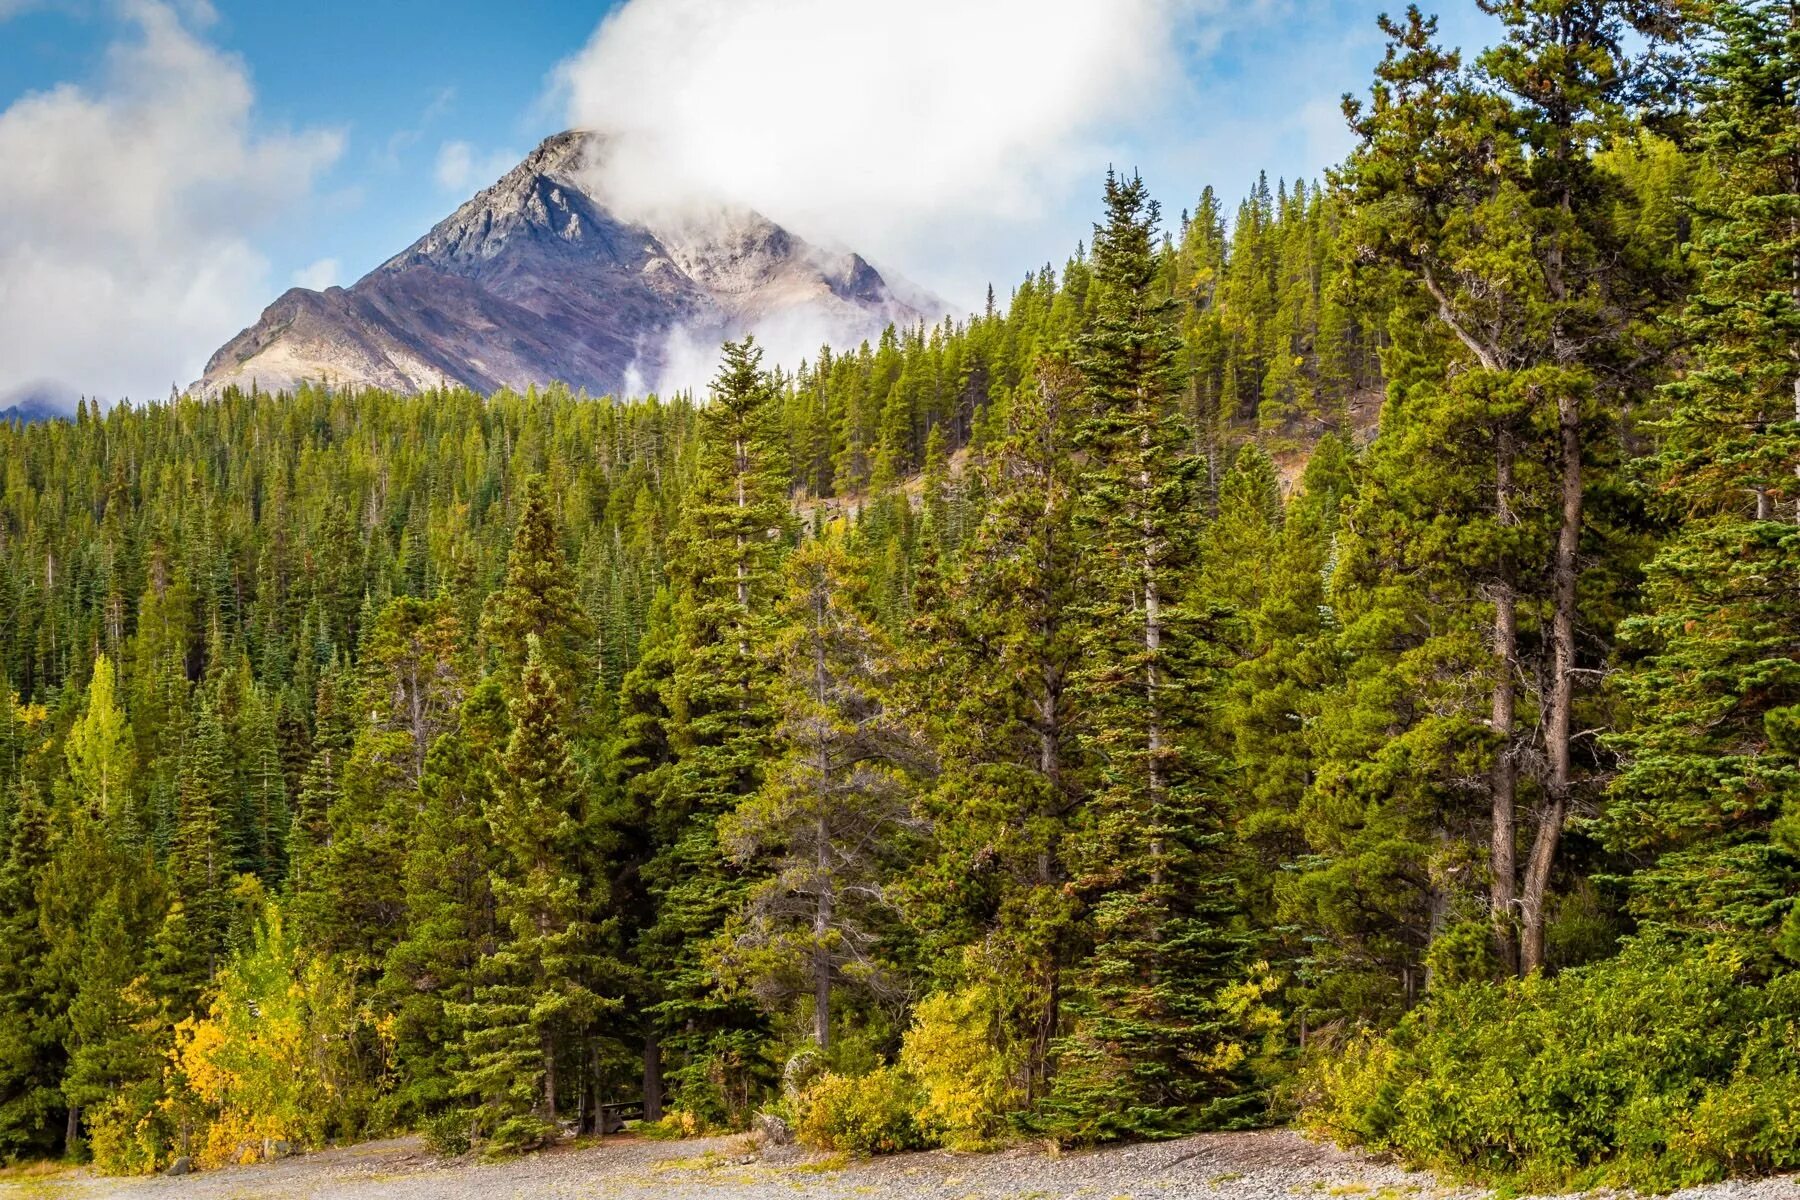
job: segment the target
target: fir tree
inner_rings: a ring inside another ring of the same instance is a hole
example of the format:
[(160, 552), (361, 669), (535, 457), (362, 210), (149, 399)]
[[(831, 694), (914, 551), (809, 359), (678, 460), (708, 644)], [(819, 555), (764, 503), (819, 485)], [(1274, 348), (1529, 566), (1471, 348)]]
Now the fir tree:
[(1096, 229), (1094, 259), (1095, 310), (1079, 346), (1088, 409), (1080, 437), (1089, 457), (1078, 483), (1076, 513), (1094, 566), (1081, 634), (1084, 663), (1078, 677), (1092, 699), (1083, 742), (1101, 766), (1079, 828), (1071, 836), (1072, 882), (1091, 904), (1093, 947), (1076, 968), (1069, 1001), (1074, 1024), (1059, 1048), (1058, 1076), (1048, 1106), (1063, 1135), (1077, 1139), (1174, 1132), (1234, 1110), (1241, 1087), (1212, 1051), (1229, 1038), (1217, 995), (1241, 970), (1245, 939), (1233, 928), (1234, 896), (1221, 844), (1224, 829), (1214, 770), (1184, 732), (1196, 715), (1210, 666), (1201, 615), (1184, 607), (1183, 589), (1192, 564), (1192, 440), (1174, 398), (1180, 393), (1172, 304), (1155, 296), (1152, 238), (1158, 216), (1140, 178), (1107, 178), (1107, 221)]
[(768, 695), (771, 671), (762, 657), (774, 570), (787, 517), (772, 384), (760, 366), (761, 350), (750, 339), (727, 344), (709, 405), (702, 412), (696, 476), (690, 488), (672, 561), (675, 642), (662, 701), (668, 712), (667, 736), (670, 758), (651, 814), (657, 848), (644, 873), (655, 901), (655, 922), (642, 934), (639, 954), (660, 964), (654, 972), (661, 1041), (677, 1045), (689, 1066), (675, 1080), (697, 1082), (708, 1073), (709, 1041), (720, 1026), (737, 1026), (747, 1014), (719, 998), (701, 951), (742, 901), (746, 881), (728, 861), (718, 842), (717, 820), (759, 787), (771, 747), (775, 714)]

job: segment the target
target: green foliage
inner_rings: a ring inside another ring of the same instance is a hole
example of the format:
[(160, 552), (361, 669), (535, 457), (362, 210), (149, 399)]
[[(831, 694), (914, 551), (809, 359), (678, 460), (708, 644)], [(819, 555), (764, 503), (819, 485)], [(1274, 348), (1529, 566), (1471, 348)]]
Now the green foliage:
[(427, 1148), (441, 1157), (456, 1157), (467, 1153), (472, 1145), (469, 1116), (462, 1111), (452, 1110), (429, 1119), (421, 1127), (422, 1138)]
[(1800, 958), (1800, 544), (1797, 540), (1795, 22), (1786, 0), (1484, 0), (1500, 41), (1465, 61), (1417, 9), (1394, 18), (1367, 103), (1347, 106), (1357, 148), (1326, 185), (1259, 180), (1235, 212), (1212, 191), (1166, 226), (1141, 179), (1109, 177), (1094, 243), (963, 321), (900, 329), (785, 371), (731, 342), (706, 403), (532, 393), (230, 392), (0, 431), (0, 1157), (92, 1151), (119, 1172), (411, 1125), (445, 1151), (511, 1152), (556, 1141), (567, 1118), (641, 1093), (655, 1130), (737, 1129), (779, 1094), (819, 1147), (990, 1146), (1014, 1129), (1078, 1143), (1270, 1120), (1301, 1059), (1315, 1065), (1311, 1112), (1330, 1130), (1460, 1173), (1527, 1182), (1671, 1183), (1793, 1163), (1793, 967)]
[(204, 1016), (177, 1025), (165, 1107), (179, 1111), (182, 1148), (169, 1147), (169, 1154), (185, 1152), (188, 1144), (199, 1165), (212, 1166), (261, 1158), (265, 1141), (280, 1140), (304, 1147), (365, 1134), (385, 1075), (388, 1046), (386, 1028), (358, 1002), (353, 987), (325, 960), (304, 954), (287, 931), (277, 904), (263, 904), (251, 943), (233, 957), (216, 982), (216, 993)]
[(1800, 1161), (1800, 1044), (1795, 1041), (1800, 998), (1794, 975), (1765, 980), (1747, 973), (1743, 951), (1724, 944), (1688, 947), (1645, 938), (1614, 959), (1547, 979), (1466, 983), (1445, 989), (1401, 1021), (1391, 1034), (1322, 1049), (1313, 1072), (1307, 1123), (1342, 1140), (1396, 1152), (1409, 1162), (1468, 1178), (1505, 1179), (1530, 1189), (1611, 1186), (1665, 1190), (1738, 1174), (1793, 1169)]
[(1088, 459), (1077, 483), (1076, 520), (1097, 563), (1081, 614), (1079, 683), (1087, 689), (1092, 710), (1082, 729), (1087, 753), (1103, 765), (1066, 849), (1074, 889), (1087, 900), (1093, 947), (1075, 969), (1069, 1005), (1073, 1021), (1057, 1048), (1058, 1072), (1046, 1119), (1059, 1136), (1072, 1141), (1175, 1133), (1223, 1120), (1248, 1102), (1214, 998), (1239, 972), (1247, 940), (1233, 922), (1236, 910), (1215, 761), (1197, 742), (1200, 699), (1212, 681), (1214, 663), (1202, 603), (1188, 592), (1194, 545), (1188, 511), (1195, 463), (1185, 419), (1173, 403), (1178, 347), (1171, 304), (1155, 295), (1152, 237), (1158, 215), (1140, 180), (1107, 180), (1107, 223), (1095, 231), (1096, 316), (1080, 342), (1087, 406), (1080, 437)]

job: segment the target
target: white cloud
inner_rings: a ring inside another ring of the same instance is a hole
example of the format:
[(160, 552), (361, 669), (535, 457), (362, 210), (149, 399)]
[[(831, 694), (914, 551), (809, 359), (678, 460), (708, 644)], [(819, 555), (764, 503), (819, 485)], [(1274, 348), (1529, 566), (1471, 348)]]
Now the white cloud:
[(262, 135), (251, 130), (254, 92), (244, 64), (198, 37), (191, 26), (210, 20), (208, 4), (124, 0), (119, 9), (125, 25), (94, 85), (67, 84), (21, 97), (0, 114), (0, 286), (0, 390), (44, 378), (105, 398), (158, 396), (172, 382), (184, 384), (198, 375), (207, 354), (237, 331), (272, 294), (269, 265), (250, 239), (259, 228), (310, 200), (314, 178), (341, 153), (342, 135), (324, 129)]
[[(572, 123), (610, 136), (601, 185), (611, 204), (640, 217), (716, 198), (749, 205), (812, 239), (853, 247), (875, 260), (925, 272), (924, 282), (968, 305), (978, 302), (989, 275), (979, 249), (1063, 210), (1073, 188), (1092, 195), (1121, 133), (1181, 97), (1183, 59), (1238, 24), (1257, 20), (1265, 0), (913, 0), (626, 0), (556, 74)], [(1035, 258), (1008, 267), (1022, 273)]]
[(481, 155), (468, 141), (453, 140), (444, 143), (441, 147), (435, 164), (435, 179), (442, 189), (459, 194), (488, 186), (517, 164), (519, 156), (505, 150)]
[(342, 269), (340, 261), (335, 258), (322, 258), (294, 272), (292, 278), (292, 285), (317, 291), (322, 291), (339, 283), (342, 277)]

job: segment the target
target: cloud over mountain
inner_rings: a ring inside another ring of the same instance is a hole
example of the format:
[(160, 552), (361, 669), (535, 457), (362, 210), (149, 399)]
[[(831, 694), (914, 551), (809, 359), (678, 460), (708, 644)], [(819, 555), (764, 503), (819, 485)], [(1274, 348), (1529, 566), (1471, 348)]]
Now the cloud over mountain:
[(987, 281), (952, 267), (959, 238), (971, 245), (1056, 208), (1071, 187), (1097, 186), (1114, 126), (1160, 104), (1180, 80), (1183, 51), (1223, 23), (1254, 17), (1260, 5), (1208, 0), (876, 0), (626, 0), (559, 71), (571, 124), (605, 131), (614, 141), (599, 190), (622, 214), (658, 214), (682, 205), (722, 200), (750, 207), (816, 241), (854, 245), (878, 263), (938, 263), (940, 270), (922, 280), (971, 305)]
[(318, 129), (259, 135), (250, 126), (256, 96), (246, 66), (202, 37), (207, 8), (128, 0), (120, 8), (124, 24), (96, 80), (24, 95), (0, 115), (0, 344), (0, 392), (36, 379), (110, 399), (189, 378), (208, 349), (237, 327), (271, 290), (269, 264), (255, 246), (256, 233), (309, 196), (314, 178), (341, 152), (340, 134)]

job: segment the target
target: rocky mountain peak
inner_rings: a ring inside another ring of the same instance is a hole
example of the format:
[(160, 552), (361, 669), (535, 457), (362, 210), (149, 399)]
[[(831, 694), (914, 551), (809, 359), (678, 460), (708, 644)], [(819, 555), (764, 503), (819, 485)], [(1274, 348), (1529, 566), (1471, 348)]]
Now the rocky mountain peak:
[(629, 381), (658, 381), (674, 339), (690, 346), (731, 337), (773, 321), (788, 329), (817, 326), (820, 341), (868, 337), (890, 322), (911, 323), (926, 315), (900, 300), (877, 271), (858, 255), (826, 252), (755, 212), (731, 208), (691, 211), (647, 222), (623, 219), (594, 194), (589, 169), (603, 143), (590, 134), (572, 130), (548, 138), (506, 174), (463, 204), (413, 244), (348, 288), (284, 293), (256, 322), (214, 355), (196, 388), (209, 392), (234, 383), (276, 390), (308, 380), (410, 391), (454, 383), (485, 391), (560, 381), (595, 392), (618, 392)]

